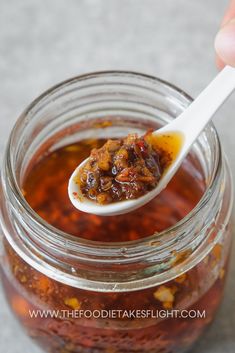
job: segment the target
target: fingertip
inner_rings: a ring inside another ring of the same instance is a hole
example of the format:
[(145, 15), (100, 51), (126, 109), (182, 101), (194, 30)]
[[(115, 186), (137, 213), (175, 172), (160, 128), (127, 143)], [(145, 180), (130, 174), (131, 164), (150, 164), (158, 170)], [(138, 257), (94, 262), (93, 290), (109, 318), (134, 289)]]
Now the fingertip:
[(217, 55), (215, 59), (216, 65), (219, 70), (222, 70), (224, 68), (225, 64), (223, 60)]
[(218, 63), (219, 67), (223, 63), (231, 66), (235, 66), (235, 20), (231, 21), (223, 27), (221, 29), (216, 36), (215, 41), (215, 49), (217, 54), (219, 58)]

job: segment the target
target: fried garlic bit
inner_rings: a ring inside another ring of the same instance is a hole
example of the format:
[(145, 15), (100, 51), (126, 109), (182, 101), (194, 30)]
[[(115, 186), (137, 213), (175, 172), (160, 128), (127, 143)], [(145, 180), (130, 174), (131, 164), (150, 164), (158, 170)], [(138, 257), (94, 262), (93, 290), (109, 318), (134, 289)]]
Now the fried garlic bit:
[(169, 287), (162, 285), (154, 292), (154, 298), (160, 301), (165, 309), (170, 309), (174, 306), (173, 305), (175, 298), (175, 294), (177, 290), (177, 288), (175, 287)]
[(77, 298), (76, 297), (72, 297), (70, 298), (65, 298), (64, 302), (65, 304), (66, 305), (75, 310), (79, 310), (81, 306), (81, 304)]

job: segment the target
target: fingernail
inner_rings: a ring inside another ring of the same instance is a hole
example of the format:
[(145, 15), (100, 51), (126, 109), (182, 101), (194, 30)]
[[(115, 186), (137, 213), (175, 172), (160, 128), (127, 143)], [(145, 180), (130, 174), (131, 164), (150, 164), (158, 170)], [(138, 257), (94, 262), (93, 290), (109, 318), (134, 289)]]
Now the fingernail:
[(220, 30), (217, 35), (215, 39), (215, 49), (219, 57), (228, 65), (235, 66), (235, 20), (232, 20), (223, 27)]

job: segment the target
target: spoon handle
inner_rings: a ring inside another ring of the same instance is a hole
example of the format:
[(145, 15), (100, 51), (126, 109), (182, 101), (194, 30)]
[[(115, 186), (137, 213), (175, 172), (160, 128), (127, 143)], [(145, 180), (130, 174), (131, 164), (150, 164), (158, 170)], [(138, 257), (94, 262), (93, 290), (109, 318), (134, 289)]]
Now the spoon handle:
[(177, 131), (183, 133), (185, 137), (185, 144), (184, 149), (190, 148), (190, 147), (205, 127), (215, 113), (218, 109), (235, 89), (235, 68), (228, 66), (226, 66), (214, 79), (200, 94), (182, 114), (170, 124), (166, 126), (161, 130), (165, 132), (172, 131)]

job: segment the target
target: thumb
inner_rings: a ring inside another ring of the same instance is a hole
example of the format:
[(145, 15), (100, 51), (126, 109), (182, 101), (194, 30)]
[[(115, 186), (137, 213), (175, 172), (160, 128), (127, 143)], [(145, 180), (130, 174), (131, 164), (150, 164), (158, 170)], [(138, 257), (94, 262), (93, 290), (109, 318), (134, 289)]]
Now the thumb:
[(235, 19), (232, 19), (221, 28), (217, 35), (215, 39), (215, 49), (220, 59), (226, 64), (231, 66), (235, 66)]

